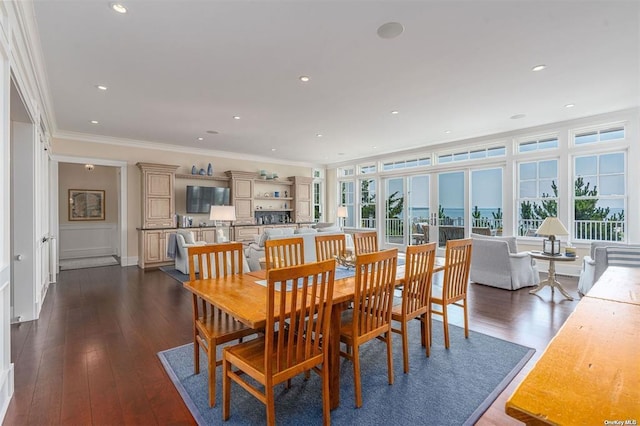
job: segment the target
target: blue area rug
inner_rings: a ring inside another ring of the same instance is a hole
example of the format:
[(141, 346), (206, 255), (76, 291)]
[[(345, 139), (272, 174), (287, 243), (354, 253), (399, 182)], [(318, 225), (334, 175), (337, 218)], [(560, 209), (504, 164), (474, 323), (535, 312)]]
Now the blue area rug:
[[(399, 335), (393, 334), (394, 371), (395, 381), (390, 387), (387, 381), (385, 346), (381, 341), (372, 341), (362, 347), (361, 355), (363, 407), (355, 409), (352, 364), (346, 360), (341, 360), (341, 382), (340, 407), (331, 412), (331, 422), (336, 425), (452, 425), (473, 424), (493, 402), (526, 363), (534, 353), (532, 349), (472, 331), (468, 340), (464, 338), (463, 329), (451, 325), (451, 349), (445, 350), (443, 340), (442, 322), (434, 321), (433, 344), (430, 359), (419, 344), (419, 321), (412, 321), (410, 325), (410, 372), (403, 375), (401, 339)], [(222, 402), (221, 367), (217, 370), (217, 384), (216, 407), (208, 408), (206, 356), (201, 354), (200, 375), (193, 375), (193, 345), (188, 344), (158, 353), (159, 358), (198, 424), (203, 425), (247, 425), (264, 424), (266, 416), (265, 406), (235, 383), (231, 386), (231, 417), (223, 423), (221, 411)], [(313, 372), (307, 382), (302, 375), (293, 379), (291, 388), (287, 390), (283, 385), (276, 387), (276, 421), (278, 425), (318, 425), (322, 423), (321, 384), (319, 376)]]
[(172, 277), (181, 283), (189, 281), (189, 276), (188, 274), (184, 274), (177, 270), (172, 266), (163, 266), (159, 268), (159, 269)]

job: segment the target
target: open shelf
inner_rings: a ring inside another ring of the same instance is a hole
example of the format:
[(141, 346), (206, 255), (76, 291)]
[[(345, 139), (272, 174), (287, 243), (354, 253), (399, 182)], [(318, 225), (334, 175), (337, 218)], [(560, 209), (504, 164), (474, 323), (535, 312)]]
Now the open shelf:
[(181, 179), (194, 179), (201, 180), (222, 181), (229, 181), (230, 179), (229, 177), (223, 176), (213, 176), (194, 174), (175, 174), (175, 177)]

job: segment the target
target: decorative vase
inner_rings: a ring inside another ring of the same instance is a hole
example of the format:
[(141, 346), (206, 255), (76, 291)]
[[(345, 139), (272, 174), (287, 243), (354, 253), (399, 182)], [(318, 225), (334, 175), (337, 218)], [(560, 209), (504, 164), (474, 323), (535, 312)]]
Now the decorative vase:
[(208, 164), (207, 174), (208, 176), (212, 176), (213, 174), (213, 168), (211, 163)]
[(198, 174), (198, 171), (195, 165), (193, 165), (191, 170), (191, 174)]
[(204, 168), (201, 168), (199, 172), (200, 175), (206, 175), (206, 172)]

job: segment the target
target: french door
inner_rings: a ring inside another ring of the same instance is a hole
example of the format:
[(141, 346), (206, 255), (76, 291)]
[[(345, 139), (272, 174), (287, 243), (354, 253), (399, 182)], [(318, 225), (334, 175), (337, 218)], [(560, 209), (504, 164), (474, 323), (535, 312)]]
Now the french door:
[(385, 198), (384, 209), (384, 220), (382, 224), (382, 230), (385, 246), (403, 248), (407, 245), (422, 241), (417, 236), (423, 234), (421, 224), (428, 222), (429, 214), (429, 175), (416, 175), (414, 176), (392, 177), (384, 179), (384, 194)]

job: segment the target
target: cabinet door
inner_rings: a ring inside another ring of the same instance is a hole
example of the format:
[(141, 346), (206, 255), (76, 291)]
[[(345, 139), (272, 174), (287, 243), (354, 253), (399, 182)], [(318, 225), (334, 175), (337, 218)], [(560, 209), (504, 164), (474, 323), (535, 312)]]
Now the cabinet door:
[(312, 187), (311, 183), (297, 183), (295, 188), (296, 200), (305, 201), (310, 200), (312, 199), (311, 188)]
[(155, 263), (164, 261), (166, 254), (166, 249), (164, 233), (163, 231), (145, 231), (144, 236), (144, 257), (145, 263)]
[(253, 194), (252, 193), (252, 187), (253, 183), (251, 180), (239, 179), (235, 179), (234, 182), (234, 187), (233, 198), (252, 198)]
[(235, 199), (236, 219), (239, 222), (249, 220), (253, 221), (253, 216), (252, 199)]
[(308, 201), (297, 201), (296, 204), (295, 217), (296, 215), (296, 222), (308, 222), (312, 220), (311, 210), (312, 211), (311, 205), (311, 201), (307, 200)]
[(173, 185), (172, 173), (148, 172), (146, 176), (147, 189), (147, 195), (153, 197), (171, 197), (173, 193), (172, 185)]
[(241, 227), (235, 227), (235, 235), (234, 240), (241, 242), (254, 242), (254, 236), (260, 235), (260, 227), (256, 226), (243, 226)]
[(200, 237), (201, 241), (205, 241), (208, 243), (215, 243), (216, 241), (216, 229), (202, 229), (201, 231), (201, 235)]

